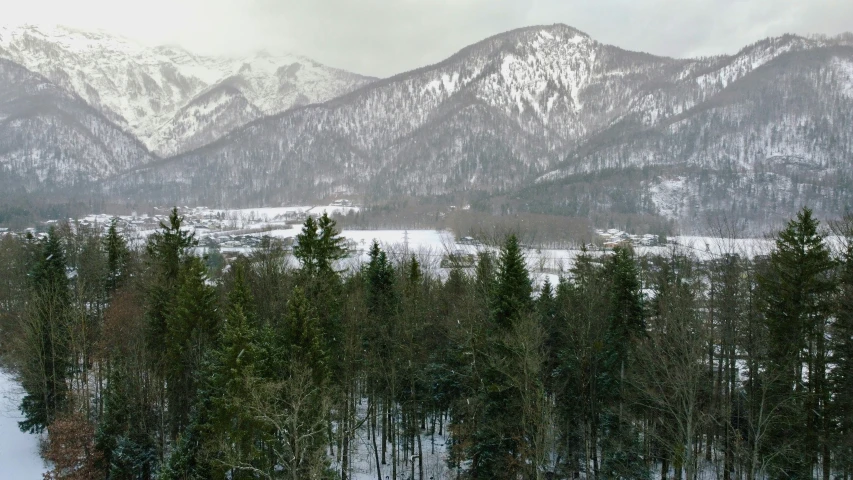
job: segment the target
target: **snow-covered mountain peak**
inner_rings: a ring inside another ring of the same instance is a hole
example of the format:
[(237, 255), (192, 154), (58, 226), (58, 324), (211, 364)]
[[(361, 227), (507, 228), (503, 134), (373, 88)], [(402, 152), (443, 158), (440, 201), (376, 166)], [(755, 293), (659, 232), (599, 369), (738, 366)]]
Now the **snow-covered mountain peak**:
[[(198, 111), (238, 112), (242, 123), (224, 122), (235, 128), (262, 115), (274, 114), (299, 105), (321, 102), (358, 88), (374, 79), (328, 67), (301, 56), (292, 54), (260, 52), (240, 58), (197, 55), (177, 46), (148, 47), (128, 39), (101, 31), (84, 31), (61, 26), (24, 26), (0, 27), (0, 58), (7, 58), (45, 76), (58, 85), (77, 94), (112, 120), (138, 137), (152, 150), (162, 155), (171, 155), (196, 145), (199, 133), (187, 128), (182, 109), (192, 103)], [(201, 107), (195, 99), (221, 84), (237, 87), (248, 104), (225, 109), (219, 104), (209, 108)], [(185, 133), (188, 138), (162, 138), (164, 131)], [(170, 122), (181, 122), (169, 127)]]

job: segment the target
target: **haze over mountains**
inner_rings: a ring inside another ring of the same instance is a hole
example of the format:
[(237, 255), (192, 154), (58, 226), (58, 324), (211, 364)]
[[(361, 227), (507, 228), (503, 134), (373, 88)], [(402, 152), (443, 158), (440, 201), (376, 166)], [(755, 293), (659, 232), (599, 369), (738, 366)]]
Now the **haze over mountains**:
[(197, 56), (177, 48), (145, 48), (105, 34), (41, 28), (0, 29), (0, 107), (0, 183), (21, 192), (84, 192), (92, 189), (114, 198), (219, 206), (272, 205), (346, 193), (380, 201), (402, 196), (465, 195), (488, 209), (581, 215), (604, 210), (633, 214), (658, 214), (687, 223), (713, 215), (745, 220), (755, 228), (789, 216), (805, 203), (827, 217), (843, 213), (853, 198), (853, 37), (805, 38), (791, 35), (763, 40), (731, 56), (674, 60), (602, 44), (566, 25), (527, 27), (492, 37), (464, 49), (442, 62), (380, 81), (339, 70), (296, 56), (258, 55), (240, 60)]

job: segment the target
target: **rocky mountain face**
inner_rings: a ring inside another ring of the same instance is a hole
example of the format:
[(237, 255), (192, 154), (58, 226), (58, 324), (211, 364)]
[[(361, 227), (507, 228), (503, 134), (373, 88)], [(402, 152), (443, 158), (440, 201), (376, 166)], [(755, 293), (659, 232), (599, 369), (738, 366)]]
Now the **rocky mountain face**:
[[(92, 72), (62, 74), (49, 68), (56, 53), (45, 54), (26, 64), (66, 90), (75, 92), (118, 125), (134, 133), (140, 124), (152, 121), (148, 113), (133, 117), (132, 111), (161, 112), (166, 120), (139, 137), (163, 152), (186, 152), (150, 161), (137, 161), (98, 184), (108, 196), (161, 202), (237, 206), (304, 201), (337, 193), (358, 194), (370, 201), (404, 196), (465, 195), (482, 207), (503, 211), (531, 211), (585, 216), (601, 210), (623, 214), (660, 215), (679, 221), (686, 230), (711, 217), (743, 220), (756, 230), (788, 216), (805, 203), (827, 217), (841, 214), (853, 201), (853, 59), (853, 36), (806, 38), (791, 35), (763, 40), (729, 56), (692, 59), (663, 58), (606, 45), (571, 27), (555, 25), (515, 30), (478, 42), (440, 63), (374, 82), (337, 71), (330, 82), (325, 67), (264, 56), (217, 70), (223, 78), (197, 72), (214, 70), (211, 61), (174, 49), (156, 49), (157, 62), (146, 62), (133, 75), (114, 72), (111, 81), (135, 87), (124, 98), (117, 89), (107, 97), (104, 77)], [(10, 56), (11, 43), (0, 29), (0, 57)]]
[(44, 76), (59, 86), (78, 95), (112, 121), (137, 137), (152, 151), (161, 156), (169, 156), (201, 145), (264, 115), (275, 114), (296, 106), (325, 101), (350, 91), (374, 79), (324, 66), (304, 57), (261, 53), (248, 58), (218, 58), (195, 55), (177, 47), (145, 47), (125, 39), (104, 33), (81, 31), (60, 27), (0, 27), (0, 58), (6, 58)]

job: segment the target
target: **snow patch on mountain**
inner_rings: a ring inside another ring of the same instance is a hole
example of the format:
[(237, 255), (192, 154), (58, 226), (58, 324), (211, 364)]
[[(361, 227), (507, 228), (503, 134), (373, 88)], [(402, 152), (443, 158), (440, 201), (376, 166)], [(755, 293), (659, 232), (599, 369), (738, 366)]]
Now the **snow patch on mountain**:
[(675, 219), (679, 218), (682, 209), (686, 199), (689, 194), (687, 178), (683, 177), (676, 177), (668, 179), (660, 179), (649, 188), (652, 202), (661, 215), (668, 218)]
[(841, 83), (841, 92), (849, 97), (853, 98), (853, 61), (850, 59), (834, 58), (831, 64)]

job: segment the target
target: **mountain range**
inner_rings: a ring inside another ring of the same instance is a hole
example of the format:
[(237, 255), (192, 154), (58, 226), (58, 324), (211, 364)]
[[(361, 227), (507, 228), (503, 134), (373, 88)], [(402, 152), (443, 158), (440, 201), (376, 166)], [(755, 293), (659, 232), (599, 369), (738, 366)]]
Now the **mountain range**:
[(244, 59), (202, 57), (175, 47), (148, 48), (102, 33), (38, 27), (0, 28), (0, 183), (26, 192), (94, 191), (111, 198), (226, 206), (279, 204), (347, 194), (375, 203), (401, 197), (463, 196), (479, 207), (501, 212), (532, 211), (585, 217), (596, 212), (664, 216), (688, 227), (713, 216), (739, 220), (755, 230), (778, 221), (807, 203), (825, 217), (843, 214), (853, 200), (853, 35), (808, 38), (793, 35), (764, 39), (732, 55), (687, 59), (661, 57), (604, 44), (567, 25), (526, 27), (485, 39), (436, 64), (382, 80), (341, 71), (295, 55), (258, 54)]

